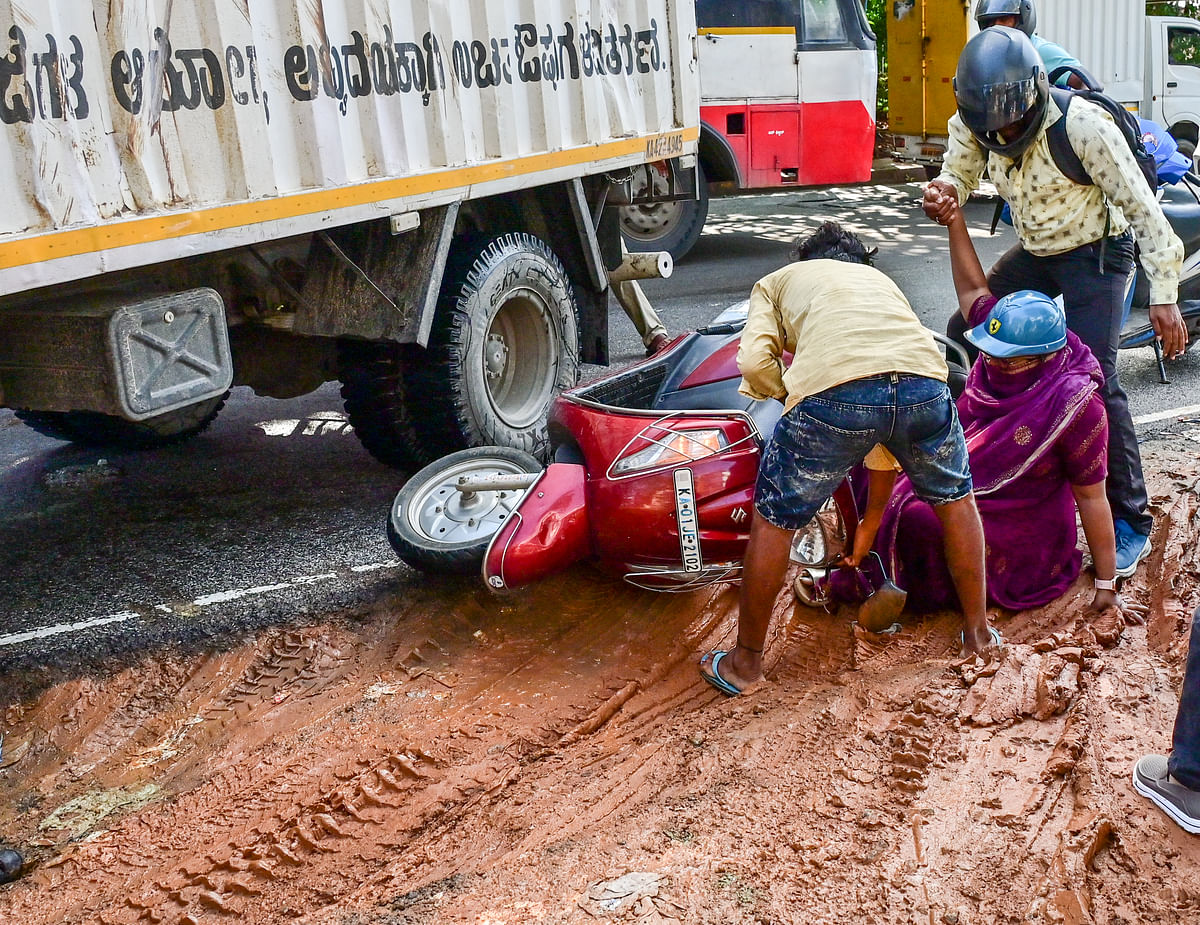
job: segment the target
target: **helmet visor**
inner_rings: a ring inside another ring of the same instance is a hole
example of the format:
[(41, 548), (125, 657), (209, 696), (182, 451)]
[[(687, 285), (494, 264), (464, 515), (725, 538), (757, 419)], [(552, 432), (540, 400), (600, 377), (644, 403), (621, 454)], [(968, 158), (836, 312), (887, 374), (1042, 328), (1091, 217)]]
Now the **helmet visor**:
[(1039, 106), (1039, 87), (1036, 70), (1029, 77), (1015, 81), (960, 88), (956, 83), (956, 94), (960, 112), (969, 128), (977, 134), (992, 134), (1003, 128), (1014, 125)]
[(977, 21), (988, 20), (1000, 17), (1013, 15), (1022, 16), (1022, 5), (1021, 0), (979, 0), (976, 6), (975, 15)]

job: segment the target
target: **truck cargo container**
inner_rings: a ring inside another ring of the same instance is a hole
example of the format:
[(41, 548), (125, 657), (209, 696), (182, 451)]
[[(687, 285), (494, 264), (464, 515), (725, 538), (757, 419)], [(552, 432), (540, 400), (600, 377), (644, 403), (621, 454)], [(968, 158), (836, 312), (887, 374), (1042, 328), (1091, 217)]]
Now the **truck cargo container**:
[(667, 163), (666, 198), (693, 196), (698, 120), (693, 3), (674, 0), (548, 0), (534, 4), (475, 0), (300, 2), (292, 0), (47, 0), (39, 4), (0, 0), (0, 211), (0, 403), (41, 432), (84, 443), (155, 446), (197, 433), (215, 416), (232, 384), (284, 399), (339, 379), (348, 417), (366, 448), (388, 463), (407, 468), (472, 442), (501, 443), (537, 452), (544, 447), (544, 415), (555, 392), (578, 381), (580, 362), (607, 362), (608, 272), (621, 262), (618, 209), (632, 200), (634, 169), (650, 161)]

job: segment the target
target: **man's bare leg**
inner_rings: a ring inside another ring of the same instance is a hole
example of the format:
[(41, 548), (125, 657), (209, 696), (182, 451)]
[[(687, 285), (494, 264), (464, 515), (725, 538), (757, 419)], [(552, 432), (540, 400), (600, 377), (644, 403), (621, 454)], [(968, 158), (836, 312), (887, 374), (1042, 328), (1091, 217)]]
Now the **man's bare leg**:
[(762, 678), (762, 653), (774, 604), (783, 582), (788, 564), (793, 531), (774, 526), (755, 512), (753, 516), (749, 541), (745, 557), (740, 589), (737, 644), (720, 663), (720, 675), (740, 689)]
[(933, 506), (942, 524), (944, 551), (948, 567), (964, 612), (963, 655), (982, 653), (994, 643), (990, 637), (986, 606), (986, 578), (984, 537), (981, 521), (973, 493), (960, 500)]

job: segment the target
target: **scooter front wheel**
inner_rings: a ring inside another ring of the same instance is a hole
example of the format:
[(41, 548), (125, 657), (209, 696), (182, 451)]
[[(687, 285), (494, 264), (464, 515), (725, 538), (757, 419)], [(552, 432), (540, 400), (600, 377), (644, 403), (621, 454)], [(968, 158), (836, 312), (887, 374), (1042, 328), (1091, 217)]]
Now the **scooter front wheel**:
[(411, 477), (395, 497), (386, 524), (388, 540), (402, 561), (420, 571), (456, 574), (478, 574), (491, 539), (515, 509), (543, 466), (535, 457), (518, 449), (491, 446), (460, 450), (430, 464)]

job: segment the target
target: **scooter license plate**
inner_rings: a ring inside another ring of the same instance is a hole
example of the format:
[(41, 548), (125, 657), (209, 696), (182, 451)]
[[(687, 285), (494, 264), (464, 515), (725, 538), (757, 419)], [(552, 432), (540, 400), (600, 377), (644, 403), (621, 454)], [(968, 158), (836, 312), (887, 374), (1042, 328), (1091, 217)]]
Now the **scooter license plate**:
[(685, 572), (700, 572), (704, 568), (700, 549), (698, 516), (693, 478), (691, 469), (677, 469), (673, 474), (677, 520), (679, 532), (682, 565)]

